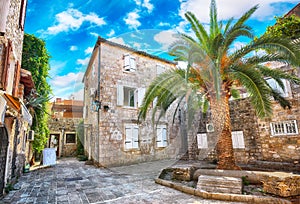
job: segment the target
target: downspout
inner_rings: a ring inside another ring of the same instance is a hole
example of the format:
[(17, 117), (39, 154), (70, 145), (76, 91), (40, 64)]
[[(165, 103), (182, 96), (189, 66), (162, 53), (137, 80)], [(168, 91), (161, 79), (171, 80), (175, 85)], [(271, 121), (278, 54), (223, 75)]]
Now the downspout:
[(98, 51), (98, 81), (97, 85), (98, 83), (97, 91), (98, 99), (98, 103), (99, 107), (97, 107), (97, 135), (98, 139), (97, 141), (98, 163), (100, 166), (100, 145), (99, 147), (100, 143), (100, 128), (99, 130), (100, 126), (99, 124), (100, 122), (100, 111), (101, 107), (100, 96), (100, 76), (101, 60), (101, 42), (99, 42)]

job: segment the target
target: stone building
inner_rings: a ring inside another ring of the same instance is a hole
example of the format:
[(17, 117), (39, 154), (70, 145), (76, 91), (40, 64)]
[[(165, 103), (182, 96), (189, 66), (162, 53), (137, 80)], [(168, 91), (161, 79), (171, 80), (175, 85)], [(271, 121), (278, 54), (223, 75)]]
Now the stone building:
[(181, 140), (179, 127), (176, 123), (172, 124), (172, 113), (167, 113), (164, 119), (160, 120), (157, 126), (153, 125), (150, 118), (142, 122), (137, 122), (139, 107), (142, 102), (146, 88), (154, 78), (165, 70), (174, 68), (177, 64), (160, 58), (104, 39), (99, 37), (95, 46), (83, 79), (84, 87), (84, 107), (85, 149), (86, 153), (96, 164), (104, 166), (113, 166), (169, 158), (174, 158), (184, 151)]
[[(283, 109), (277, 102), (273, 101), (273, 117), (262, 119), (258, 118), (247, 97), (240, 99), (230, 101), (230, 112), (232, 127), (232, 140), (237, 162), (241, 164), (256, 164), (263, 168), (282, 168), (282, 164), (288, 165), (291, 170), (299, 168), (300, 156), (300, 138), (299, 129), (300, 107), (300, 85), (290, 84), (287, 80), (282, 80), (285, 86), (283, 91), (275, 81), (270, 79), (268, 83), (273, 87), (280, 91), (282, 95), (291, 102), (291, 109)], [(200, 119), (198, 132), (197, 136), (189, 137), (189, 159), (204, 159), (207, 154), (203, 156), (203, 152), (208, 153), (208, 158), (212, 160), (216, 159), (215, 151), (209, 151), (215, 148), (215, 143), (210, 140), (216, 141), (217, 133), (214, 132), (213, 128), (209, 129), (210, 122), (209, 117)], [(275, 63), (268, 63), (275, 69), (281, 69), (287, 72), (294, 72), (299, 76), (300, 71), (293, 68), (287, 65)]]
[(13, 182), (22, 172), (25, 164), (27, 151), (28, 151), (28, 143), (26, 139), (26, 135), (32, 122), (32, 117), (22, 101), (24, 95), (23, 88), (29, 89), (32, 88), (30, 83), (22, 76), (21, 65), (25, 14), (27, 0), (0, 0), (0, 11), (1, 15), (0, 22), (0, 105), (0, 113), (1, 117), (0, 126), (0, 196), (2, 196), (4, 187), (8, 183)]
[(57, 98), (51, 105), (51, 113), (52, 115), (48, 122), (48, 125), (50, 133), (48, 144), (48, 148), (55, 148), (57, 157), (61, 157), (74, 156), (76, 155), (77, 143), (78, 143), (76, 133), (76, 127), (82, 119), (83, 113), (83, 101), (73, 100), (62, 100), (61, 98)]

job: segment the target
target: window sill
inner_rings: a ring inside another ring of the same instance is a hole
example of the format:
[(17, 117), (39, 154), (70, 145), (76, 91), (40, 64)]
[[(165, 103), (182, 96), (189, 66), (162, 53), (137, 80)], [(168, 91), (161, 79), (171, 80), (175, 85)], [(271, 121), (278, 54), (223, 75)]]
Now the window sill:
[(298, 133), (295, 133), (291, 134), (286, 134), (274, 135), (269, 136), (271, 137), (297, 137), (300, 135)]
[(169, 146), (164, 146), (166, 147), (157, 147), (154, 149), (158, 150), (162, 150), (168, 147)]
[(135, 107), (127, 106), (122, 106), (122, 108), (126, 109), (137, 110), (139, 108)]
[(140, 153), (141, 152), (140, 149), (124, 149), (123, 151), (127, 153)]
[(131, 71), (123, 70), (123, 73), (132, 74), (136, 73), (136, 70), (132, 71), (134, 70)]

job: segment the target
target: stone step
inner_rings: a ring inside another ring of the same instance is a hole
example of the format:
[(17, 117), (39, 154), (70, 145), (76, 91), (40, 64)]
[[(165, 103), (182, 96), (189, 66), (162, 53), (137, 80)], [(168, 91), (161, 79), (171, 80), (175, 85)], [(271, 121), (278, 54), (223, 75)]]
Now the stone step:
[(240, 178), (228, 177), (220, 176), (216, 176), (200, 175), (198, 178), (197, 189), (202, 190), (209, 192), (218, 193), (228, 193), (241, 194), (242, 192), (242, 179)]

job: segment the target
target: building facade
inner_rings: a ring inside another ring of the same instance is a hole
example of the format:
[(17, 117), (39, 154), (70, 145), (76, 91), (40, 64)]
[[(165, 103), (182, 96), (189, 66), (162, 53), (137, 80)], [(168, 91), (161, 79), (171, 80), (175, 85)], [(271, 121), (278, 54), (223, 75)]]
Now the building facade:
[(21, 70), (22, 50), (24, 30), (24, 24), (27, 0), (0, 0), (0, 11), (1, 15), (0, 22), (0, 104), (1, 102), (0, 140), (0, 196), (2, 196), (4, 188), (7, 184), (15, 181), (18, 176), (22, 173), (26, 160), (26, 156), (29, 150), (26, 136), (30, 128), (32, 117), (22, 101), (24, 93), (22, 88), (30, 88), (29, 86), (21, 75)]
[(181, 140), (179, 127), (177, 123), (172, 123), (172, 113), (167, 113), (165, 118), (161, 119), (157, 125), (153, 124), (150, 117), (144, 121), (138, 121), (138, 113), (147, 87), (154, 78), (165, 70), (174, 68), (177, 64), (130, 48), (104, 39), (99, 37), (94, 49), (83, 79), (84, 87), (84, 107), (85, 149), (87, 156), (97, 164), (103, 166), (115, 166), (133, 163), (170, 158), (174, 158), (184, 151)]
[[(255, 111), (247, 97), (240, 99), (230, 101), (230, 112), (232, 128), (232, 140), (237, 162), (241, 164), (258, 164), (263, 165), (264, 162), (270, 165), (265, 167), (276, 167), (276, 162), (280, 167), (280, 163), (288, 164), (292, 168), (299, 168), (300, 158), (300, 136), (299, 132), (300, 104), (300, 85), (292, 84), (285, 80), (283, 80), (285, 87), (283, 91), (275, 81), (267, 81), (270, 85), (278, 90), (284, 97), (290, 101), (291, 105), (291, 109), (283, 109), (277, 102), (273, 101), (273, 117), (261, 119), (257, 117)], [(198, 132), (196, 137), (190, 138), (189, 159), (202, 159), (204, 158), (202, 153), (206, 151), (210, 160), (217, 159), (214, 150), (217, 133), (207, 127), (211, 124), (209, 117), (200, 119)], [(287, 65), (275, 63), (271, 63), (268, 65), (275, 69), (285, 70), (287, 72), (292, 72), (300, 77), (299, 70), (298, 70)], [(209, 142), (213, 140), (215, 142)]]
[(61, 98), (57, 98), (51, 105), (51, 117), (48, 122), (48, 125), (50, 134), (48, 142), (48, 148), (55, 148), (57, 157), (63, 157), (76, 156), (77, 143), (81, 141), (77, 141), (76, 128), (82, 119), (83, 113), (83, 101), (73, 100), (62, 100)]

